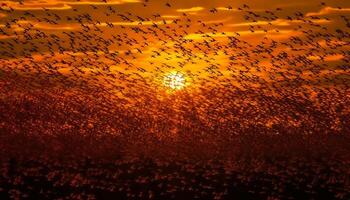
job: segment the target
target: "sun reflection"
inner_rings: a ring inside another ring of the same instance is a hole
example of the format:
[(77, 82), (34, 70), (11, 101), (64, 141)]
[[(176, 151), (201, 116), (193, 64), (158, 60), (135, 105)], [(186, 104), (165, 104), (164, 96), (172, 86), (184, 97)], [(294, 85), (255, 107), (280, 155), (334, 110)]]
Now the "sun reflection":
[(185, 75), (180, 72), (172, 72), (168, 74), (164, 77), (163, 83), (165, 86), (170, 88), (174, 90), (180, 90), (184, 88), (186, 84), (186, 80)]

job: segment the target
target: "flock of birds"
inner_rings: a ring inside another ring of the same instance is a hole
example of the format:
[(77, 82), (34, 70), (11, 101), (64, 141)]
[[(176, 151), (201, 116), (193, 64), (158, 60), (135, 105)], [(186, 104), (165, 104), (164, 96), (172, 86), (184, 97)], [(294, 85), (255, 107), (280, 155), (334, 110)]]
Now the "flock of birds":
[[(201, 118), (213, 118), (205, 116), (211, 113), (219, 112), (221, 116), (215, 116), (215, 121), (232, 121), (232, 111), (237, 106), (245, 105), (244, 98), (251, 101), (249, 106), (253, 107), (259, 100), (267, 101), (271, 98), (280, 98), (295, 102), (311, 101), (317, 108), (329, 108), (328, 101), (335, 101), (338, 105), (332, 105), (334, 124), (340, 132), (345, 132), (349, 111), (346, 107), (349, 89), (349, 18), (340, 6), (332, 9), (346, 15), (328, 17), (312, 13), (297, 12), (281, 17), (283, 8), (277, 8), (269, 10), (255, 10), (244, 4), (235, 10), (243, 15), (247, 31), (229, 31), (229, 26), (220, 21), (208, 22), (200, 19), (196, 20), (193, 13), (182, 12), (182, 16), (169, 20), (159, 13), (148, 16), (138, 15), (128, 11), (123, 12), (108, 4), (104, 6), (91, 5), (87, 8), (72, 7), (69, 14), (61, 15), (54, 10), (44, 8), (40, 12), (28, 10), (19, 12), (8, 3), (2, 3), (0, 11), (4, 14), (3, 24), (0, 28), (1, 38), (0, 44), (1, 82), (3, 86), (3, 94), (18, 89), (28, 91), (40, 91), (44, 94), (50, 92), (58, 96), (65, 92), (83, 91), (94, 97), (104, 98), (106, 106), (110, 108), (120, 107), (141, 114), (150, 113), (154, 116), (159, 115), (159, 104), (164, 104), (174, 110), (167, 114), (181, 117), (181, 107), (197, 110)], [(169, 94), (162, 81), (165, 75), (173, 71), (183, 73), (190, 85), (184, 90)], [(261, 123), (268, 124), (280, 123), (289, 126), (286, 119), (272, 119), (274, 115), (286, 115), (283, 110), (289, 110), (287, 107), (269, 115), (265, 113), (259, 113), (270, 118)], [(213, 18), (220, 13), (234, 10), (232, 5), (224, 7), (208, 9)], [(279, 23), (287, 23), (291, 30), (279, 30)], [(331, 8), (322, 2), (317, 8), (322, 10)], [(147, 7), (153, 4), (149, 1), (145, 1), (142, 6)], [(164, 8), (173, 9), (171, 3), (165, 3)], [(99, 19), (119, 19), (119, 21), (103, 21)], [(300, 117), (288, 116), (297, 122)], [(168, 105), (175, 100), (182, 103)], [(94, 13), (105, 15), (99, 18)], [(61, 88), (58, 92), (51, 88)], [(259, 104), (260, 110), (266, 106)], [(237, 95), (236, 99), (228, 98)], [(246, 38), (253, 35), (253, 39)], [(343, 98), (335, 100), (339, 96)]]
[[(177, 199), (181, 198), (224, 199), (234, 196), (243, 199), (316, 199), (327, 196), (331, 199), (349, 199), (349, 150), (346, 144), (350, 130), (350, 50), (350, 24), (349, 9), (320, 3), (314, 7), (319, 13), (292, 11), (287, 7), (256, 9), (251, 5), (188, 9), (179, 9), (175, 2), (156, 3), (150, 0), (134, 4), (145, 12), (126, 11), (106, 0), (97, 4), (73, 4), (67, 9), (48, 8), (18, 9), (27, 2), (0, 2), (0, 197), (23, 198), (35, 197), (42, 198), (92, 199), (97, 198), (146, 199)], [(181, 73), (188, 84), (178, 90), (169, 89), (163, 82), (168, 73)], [(231, 24), (224, 16), (238, 14), (244, 22)], [(219, 162), (239, 159), (233, 168)], [(159, 13), (150, 13), (153, 6), (163, 6)], [(250, 166), (243, 160), (250, 160)]]

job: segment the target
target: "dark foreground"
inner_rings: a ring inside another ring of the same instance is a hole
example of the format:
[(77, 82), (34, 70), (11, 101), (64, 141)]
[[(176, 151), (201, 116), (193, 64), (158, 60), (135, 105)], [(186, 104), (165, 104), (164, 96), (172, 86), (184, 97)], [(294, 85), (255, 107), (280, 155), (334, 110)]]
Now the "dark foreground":
[(96, 161), (88, 159), (59, 161), (46, 158), (21, 161), (11, 159), (2, 163), (1, 172), (1, 178), (0, 199), (10, 198), (17, 199), (234, 199), (341, 199), (349, 199), (349, 162), (340, 162), (336, 160), (320, 160), (308, 161), (301, 159), (296, 159), (285, 161), (276, 161), (268, 163), (257, 162), (241, 169), (237, 169), (217, 163), (214, 161), (206, 163), (194, 162), (164, 162), (138, 159), (126, 161)]
[(236, 92), (224, 101), (233, 100), (237, 103), (220, 103), (221, 98), (207, 97), (215, 103), (208, 106), (200, 101), (197, 106), (186, 97), (183, 103), (186, 107), (173, 108), (168, 102), (144, 101), (148, 105), (140, 105), (133, 110), (121, 109), (106, 105), (107, 100), (78, 95), (60, 95), (40, 94), (22, 94), (9, 87), (0, 100), (0, 199), (182, 199), (240, 199), (244, 200), (325, 199), (350, 199), (350, 171), (349, 100), (345, 93), (322, 93), (315, 101), (304, 98), (277, 98), (249, 92)]
[[(26, 155), (25, 150), (19, 150), (15, 152), (23, 152), (23, 156), (15, 155), (7, 157), (2, 157), (0, 173), (0, 199), (137, 199), (250, 199), (254, 200), (267, 199), (271, 200), (284, 199), (350, 199), (350, 160), (344, 156), (340, 156), (346, 148), (349, 138), (341, 136), (327, 138), (333, 143), (339, 142), (339, 146), (325, 145), (325, 149), (332, 149), (340, 152), (332, 152), (313, 151), (321, 146), (315, 146), (308, 148), (301, 146), (299, 150), (295, 149), (289, 151), (298, 151), (305, 155), (297, 155), (298, 153), (275, 152), (269, 156), (269, 152), (258, 154), (259, 148), (247, 148), (234, 158), (224, 160), (219, 158), (215, 159), (201, 158), (199, 154), (186, 158), (184, 152), (177, 150), (177, 155), (169, 155), (165, 158), (153, 158), (137, 155), (126, 157), (118, 156), (101, 159), (94, 157), (89, 157), (66, 155), (57, 156), (52, 152), (40, 155)], [(276, 146), (271, 145), (271, 152), (276, 151)], [(257, 139), (248, 138), (252, 141)], [(306, 154), (307, 149), (311, 152)]]

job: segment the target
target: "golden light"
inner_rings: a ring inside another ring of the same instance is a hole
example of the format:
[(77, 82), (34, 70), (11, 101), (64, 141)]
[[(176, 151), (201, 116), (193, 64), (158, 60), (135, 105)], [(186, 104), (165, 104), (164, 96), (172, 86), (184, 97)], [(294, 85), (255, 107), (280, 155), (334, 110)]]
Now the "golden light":
[(186, 84), (186, 80), (185, 75), (179, 72), (172, 72), (168, 74), (164, 77), (163, 84), (167, 87), (168, 87), (173, 90), (179, 90), (184, 88)]

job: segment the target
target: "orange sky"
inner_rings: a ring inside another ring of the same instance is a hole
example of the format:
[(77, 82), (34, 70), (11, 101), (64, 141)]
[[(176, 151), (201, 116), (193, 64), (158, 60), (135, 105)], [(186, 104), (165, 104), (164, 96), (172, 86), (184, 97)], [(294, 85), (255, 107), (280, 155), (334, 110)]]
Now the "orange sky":
[[(326, 36), (316, 37), (308, 44), (303, 46), (304, 50), (291, 50), (291, 37), (297, 37), (303, 40), (311, 31), (334, 34), (337, 28), (348, 32), (343, 16), (350, 17), (350, 2), (342, 0), (327, 0), (323, 5), (318, 1), (295, 0), (291, 2), (274, 0), (263, 1), (253, 0), (246, 1), (206, 0), (151, 0), (147, 1), (129, 0), (88, 1), (51, 0), (26, 0), (21, 3), (14, 1), (1, 1), (0, 22), (0, 61), (3, 69), (16, 69), (24, 71), (59, 73), (64, 76), (96, 76), (99, 81), (103, 80), (105, 87), (114, 88), (122, 84), (120, 80), (125, 78), (123, 72), (131, 79), (127, 84), (132, 84), (134, 79), (143, 82), (138, 77), (146, 78), (152, 84), (157, 85), (165, 74), (171, 71), (181, 71), (191, 78), (193, 85), (201, 81), (210, 82), (226, 77), (231, 79), (231, 83), (239, 85), (242, 80), (257, 77), (260, 81), (277, 82), (285, 80), (281, 74), (286, 74), (292, 79), (298, 76), (310, 81), (332, 75), (334, 86), (338, 81), (339, 76), (341, 82), (350, 78), (339, 66), (347, 63), (344, 52), (348, 51), (349, 38), (330, 37)], [(271, 58), (262, 52), (275, 42), (279, 44), (274, 50), (275, 57), (286, 51), (291, 61), (301, 55), (315, 64), (320, 63), (320, 72), (316, 75), (300, 62), (294, 65), (281, 58), (273, 67)], [(318, 52), (309, 49), (323, 46), (323, 50)], [(239, 40), (238, 46), (234, 46), (234, 38)], [(254, 81), (248, 80), (250, 86), (254, 87)]]

